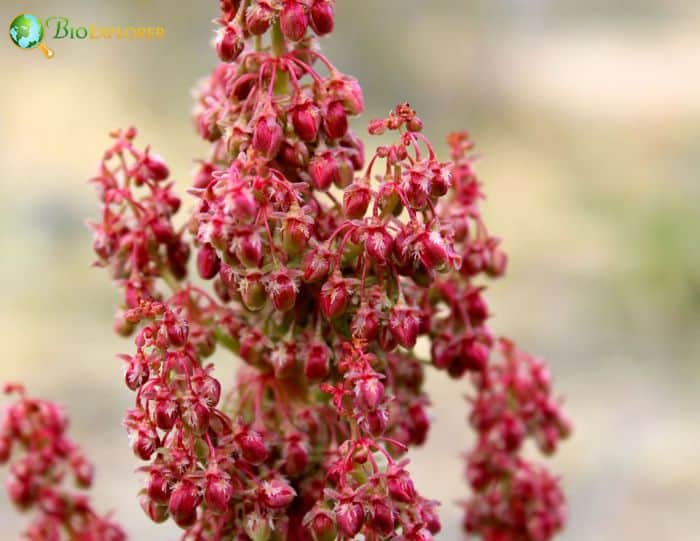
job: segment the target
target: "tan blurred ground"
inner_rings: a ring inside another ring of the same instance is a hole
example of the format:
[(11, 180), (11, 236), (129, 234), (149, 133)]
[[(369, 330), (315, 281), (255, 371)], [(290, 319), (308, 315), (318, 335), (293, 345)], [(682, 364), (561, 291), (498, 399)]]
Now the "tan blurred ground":
[[(700, 266), (698, 199), (700, 195), (700, 4), (691, 1), (449, 0), (339, 0), (337, 32), (323, 44), (332, 60), (363, 82), (370, 110), (363, 121), (406, 99), (422, 112), (427, 134), (438, 141), (448, 129), (469, 127), (485, 157), (480, 169), (489, 197), (487, 212), (492, 229), (503, 235), (512, 260), (509, 278), (491, 289), (496, 331), (514, 336), (524, 347), (548, 357), (576, 425), (575, 438), (564, 446), (552, 466), (563, 475), (570, 502), (570, 525), (562, 540), (697, 541), (700, 500), (699, 370)], [(161, 43), (53, 41), (57, 57), (49, 63), (37, 52), (19, 52), (5, 38), (0, 49), (3, 74), (0, 104), (0, 280), (0, 380), (22, 379), (34, 392), (66, 403), (74, 420), (74, 432), (99, 462), (99, 506), (114, 509), (135, 540), (175, 539), (176, 530), (148, 524), (133, 497), (139, 485), (119, 421), (131, 398), (121, 383), (121, 367), (113, 354), (131, 347), (110, 334), (111, 311), (116, 299), (102, 272), (90, 268), (90, 240), (82, 220), (95, 212), (92, 192), (85, 180), (93, 173), (109, 129), (134, 124), (169, 162), (184, 188), (192, 162), (206, 148), (191, 131), (189, 88), (215, 64), (208, 46), (216, 3), (148, 1), (115, 2), (2, 0), (0, 21), (9, 21), (20, 9), (44, 17), (63, 14), (78, 23), (165, 25), (169, 36)], [(429, 383), (436, 395), (431, 443), (414, 455), (413, 470), (424, 493), (443, 500), (444, 540), (458, 539), (458, 515), (452, 502), (464, 497), (459, 452), (470, 443), (461, 396), (467, 388), (436, 375)], [(11, 539), (22, 525), (2, 498), (0, 504), (3, 539)], [(229, 361), (222, 359), (220, 374), (230, 380)]]

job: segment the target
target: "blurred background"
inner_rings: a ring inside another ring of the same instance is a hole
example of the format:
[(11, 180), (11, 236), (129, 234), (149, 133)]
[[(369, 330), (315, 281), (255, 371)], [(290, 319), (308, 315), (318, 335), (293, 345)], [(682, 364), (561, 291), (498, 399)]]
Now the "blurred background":
[[(419, 110), (432, 140), (457, 127), (470, 129), (484, 158), (479, 169), (488, 197), (485, 212), (492, 231), (502, 236), (512, 261), (507, 279), (491, 286), (495, 331), (514, 337), (524, 348), (548, 358), (577, 430), (549, 465), (562, 476), (570, 502), (570, 522), (561, 540), (697, 541), (700, 524), (700, 332), (700, 213), (697, 206), (700, 195), (700, 4), (691, 0), (363, 0), (338, 0), (337, 32), (322, 42), (326, 53), (344, 71), (358, 76), (364, 87), (369, 112), (354, 124), (364, 134), (364, 123), (405, 99)], [(47, 40), (57, 55), (48, 63), (38, 50), (24, 52), (3, 37), (0, 56), (4, 72), (0, 102), (0, 380), (24, 380), (32, 393), (65, 403), (73, 419), (73, 433), (98, 463), (97, 507), (114, 510), (135, 541), (176, 539), (175, 528), (150, 525), (133, 497), (141, 485), (120, 422), (133, 397), (124, 387), (116, 352), (131, 351), (131, 344), (111, 335), (111, 317), (117, 297), (104, 272), (92, 268), (91, 240), (83, 222), (98, 208), (87, 180), (94, 173), (110, 129), (136, 124), (146, 141), (167, 158), (183, 190), (188, 184), (194, 159), (206, 151), (190, 125), (191, 86), (216, 64), (210, 46), (216, 2), (45, 0), (1, 1), (0, 21), (10, 21), (20, 10), (44, 17), (63, 15), (76, 25), (163, 25), (168, 33), (162, 42)], [(459, 539), (460, 514), (454, 503), (465, 496), (460, 452), (471, 443), (462, 397), (468, 387), (437, 374), (429, 382), (434, 395), (434, 425), (428, 446), (413, 454), (413, 470), (423, 494), (443, 500), (443, 540)], [(12, 539), (23, 526), (2, 495), (0, 509), (3, 538)], [(218, 373), (228, 381), (234, 363), (224, 359)]]

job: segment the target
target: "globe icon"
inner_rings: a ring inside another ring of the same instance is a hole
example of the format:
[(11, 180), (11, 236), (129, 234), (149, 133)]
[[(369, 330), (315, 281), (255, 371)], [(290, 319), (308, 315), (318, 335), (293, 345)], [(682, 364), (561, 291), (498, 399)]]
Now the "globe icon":
[(41, 21), (33, 15), (29, 14), (21, 14), (14, 18), (10, 25), (9, 33), (12, 40), (17, 46), (23, 49), (30, 49), (39, 45), (43, 39), (44, 31)]
[(49, 48), (42, 44), (44, 33), (43, 23), (35, 16), (31, 14), (19, 14), (12, 21), (9, 28), (9, 34), (11, 39), (15, 45), (22, 49), (31, 49), (39, 47), (47, 58), (52, 58), (53, 52)]

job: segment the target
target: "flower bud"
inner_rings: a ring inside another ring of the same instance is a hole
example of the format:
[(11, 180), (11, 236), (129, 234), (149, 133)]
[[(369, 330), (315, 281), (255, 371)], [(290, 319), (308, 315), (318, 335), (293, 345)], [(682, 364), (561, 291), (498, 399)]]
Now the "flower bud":
[(393, 249), (393, 239), (383, 226), (372, 227), (367, 229), (365, 240), (365, 248), (369, 257), (377, 263), (384, 266)]
[(236, 441), (241, 449), (241, 453), (244, 459), (251, 464), (256, 465), (263, 463), (268, 458), (269, 454), (267, 447), (260, 433), (249, 429), (246, 429), (237, 436)]
[(334, 14), (333, 5), (327, 0), (316, 0), (313, 4), (310, 11), (310, 23), (312, 28), (317, 35), (321, 36), (331, 33), (334, 27)]
[(252, 146), (266, 158), (271, 159), (275, 157), (279, 149), (283, 139), (283, 132), (281, 127), (277, 122), (274, 114), (266, 114), (258, 119), (255, 125), (252, 141)]
[(373, 376), (360, 379), (355, 385), (355, 395), (358, 402), (358, 406), (366, 410), (373, 410), (377, 408), (384, 398), (384, 386), (378, 378)]
[(242, 359), (252, 366), (257, 366), (261, 359), (262, 352), (265, 347), (265, 342), (262, 333), (256, 329), (250, 329), (240, 333), (240, 349), (239, 353)]
[(309, 463), (309, 452), (306, 445), (297, 437), (288, 442), (284, 450), (285, 462), (285, 473), (291, 477), (296, 477), (302, 474), (306, 469)]
[(441, 529), (441, 526), (438, 514), (435, 510), (434, 506), (429, 506), (425, 505), (421, 507), (420, 513), (421, 519), (424, 523), (428, 529), (430, 533), (435, 534), (439, 533)]
[(462, 357), (466, 365), (467, 369), (474, 371), (481, 371), (487, 364), (490, 352), (489, 348), (485, 345), (473, 339), (468, 339), (464, 341), (462, 348)]
[(149, 368), (145, 361), (142, 361), (134, 356), (129, 362), (125, 374), (125, 383), (130, 390), (135, 391), (147, 381), (149, 377)]
[(203, 434), (207, 429), (209, 425), (210, 415), (210, 410), (206, 403), (202, 399), (186, 400), (182, 406), (182, 419), (186, 426), (188, 427), (197, 434)]
[(123, 337), (129, 337), (133, 332), (136, 326), (126, 318), (126, 313), (122, 310), (118, 310), (115, 314), (113, 322), (113, 329), (115, 333)]
[(343, 199), (343, 210), (346, 216), (351, 219), (360, 219), (364, 217), (372, 197), (370, 188), (365, 180), (357, 180), (344, 190)]
[(158, 428), (165, 431), (169, 430), (174, 426), (179, 414), (178, 405), (174, 400), (167, 398), (160, 398), (155, 400), (155, 423)]
[(385, 119), (374, 119), (369, 122), (368, 128), (368, 132), (372, 135), (380, 135), (384, 133), (386, 129), (386, 123)]
[(159, 524), (165, 522), (169, 516), (167, 505), (157, 503), (151, 499), (146, 495), (142, 495), (139, 499), (140, 505), (146, 515), (155, 523)]
[(329, 279), (323, 286), (320, 293), (320, 305), (322, 313), (329, 319), (335, 318), (341, 315), (345, 312), (349, 301), (350, 295), (346, 282), (343, 278), (336, 276)]
[(500, 249), (494, 248), (485, 268), (487, 274), (492, 277), (499, 277), (504, 275), (506, 271), (508, 260), (507, 254)]
[(169, 502), (171, 491), (170, 483), (161, 470), (157, 469), (153, 469), (150, 473), (147, 485), (147, 491), (148, 497), (156, 503), (165, 504)]
[(262, 262), (263, 256), (263, 247), (262, 240), (257, 231), (247, 230), (242, 230), (235, 235), (233, 243), (234, 247), (234, 253), (241, 264), (249, 268), (258, 268)]
[(193, 389), (198, 396), (203, 399), (207, 406), (213, 407), (217, 405), (220, 399), (221, 393), (221, 383), (215, 378), (206, 374), (197, 374), (191, 381)]
[(267, 2), (261, 1), (252, 4), (247, 10), (245, 20), (246, 26), (249, 32), (254, 35), (262, 35), (268, 30), (274, 17), (274, 11)]
[(282, 142), (277, 158), (279, 162), (292, 168), (303, 168), (307, 165), (309, 158), (309, 151), (307, 145), (301, 141), (286, 140)]
[(156, 181), (164, 181), (169, 175), (169, 170), (163, 158), (155, 154), (148, 153), (145, 157), (143, 165), (147, 172), (148, 177)]
[(375, 339), (378, 333), (379, 325), (379, 319), (375, 310), (364, 303), (356, 312), (351, 325), (351, 330), (353, 337), (367, 341), (370, 341)]
[(15, 474), (13, 471), (7, 477), (5, 485), (8, 496), (12, 503), (21, 509), (26, 509), (36, 500), (36, 488), (31, 478), (25, 478)]
[(84, 456), (79, 456), (71, 461), (71, 466), (75, 479), (77, 485), (82, 488), (89, 488), (92, 484), (94, 477), (94, 467)]
[(206, 280), (211, 279), (217, 275), (220, 267), (220, 259), (212, 245), (207, 243), (200, 247), (197, 257), (197, 267), (200, 277)]
[(344, 75), (334, 80), (329, 84), (332, 89), (332, 93), (340, 99), (345, 107), (348, 113), (352, 115), (360, 115), (364, 110), (364, 98), (361, 86), (356, 78)]
[(336, 160), (333, 157), (331, 153), (326, 152), (319, 156), (314, 157), (311, 161), (309, 167), (309, 171), (314, 187), (319, 190), (325, 190), (329, 188), (338, 174), (338, 168)]
[(297, 294), (297, 286), (295, 282), (289, 275), (289, 271), (284, 268), (269, 275), (266, 281), (266, 289), (269, 296), (275, 309), (283, 312), (292, 309), (295, 305)]
[(196, 520), (196, 510), (201, 501), (201, 496), (198, 487), (190, 481), (184, 480), (176, 485), (170, 497), (168, 508), (170, 513), (175, 521), (180, 527), (185, 528), (191, 526)]
[(236, 60), (243, 50), (245, 45), (243, 40), (236, 29), (232, 26), (228, 26), (220, 31), (217, 37), (215, 46), (219, 58), (224, 62), (232, 62)]
[(332, 101), (327, 107), (323, 120), (324, 124), (324, 129), (327, 135), (332, 139), (339, 139), (343, 137), (348, 130), (348, 120), (346, 111), (344, 105), (339, 101)]
[(329, 370), (330, 350), (324, 343), (314, 342), (309, 348), (304, 364), (304, 372), (306, 377), (310, 380), (323, 380), (327, 378), (329, 374)]
[(251, 541), (269, 541), (272, 535), (269, 518), (256, 511), (257, 512), (247, 513), (244, 519), (243, 528)]
[(419, 327), (419, 318), (415, 309), (404, 305), (397, 305), (392, 308), (389, 318), (389, 327), (398, 344), (407, 349), (412, 349), (416, 344)]
[(286, 0), (283, 6), (280, 16), (280, 27), (285, 37), (292, 41), (300, 41), (305, 35), (308, 24), (308, 17), (304, 7), (301, 3), (295, 0)]
[(446, 269), (447, 264), (449, 260), (449, 251), (444, 239), (438, 231), (433, 231), (428, 234), (421, 235), (419, 247), (419, 252), (421, 260), (427, 269), (434, 269), (438, 271), (442, 271)]
[(504, 448), (507, 452), (514, 452), (519, 448), (526, 434), (526, 430), (524, 424), (518, 419), (511, 414), (506, 414), (498, 426), (498, 434), (503, 444)]
[(379, 408), (367, 413), (366, 418), (366, 428), (373, 437), (381, 437), (385, 431), (388, 424), (389, 418), (388, 411), (384, 408)]
[(259, 311), (265, 306), (267, 299), (262, 274), (257, 271), (251, 271), (244, 276), (240, 281), (239, 286), (242, 301), (246, 308), (251, 311)]
[(313, 517), (309, 525), (309, 529), (314, 541), (334, 541), (337, 537), (337, 529), (334, 521), (328, 513), (324, 512), (318, 512)]
[(138, 429), (132, 437), (132, 448), (136, 456), (145, 461), (149, 460), (159, 444), (157, 435), (155, 430), (142, 428), (143, 429)]
[(312, 234), (311, 228), (313, 222), (309, 219), (302, 219), (295, 217), (291, 217), (291, 211), (289, 217), (283, 221), (282, 233), (283, 243), (283, 247), (286, 252), (291, 255), (297, 255), (305, 249)]
[(416, 494), (413, 482), (406, 471), (388, 477), (388, 491), (390, 496), (396, 501), (403, 503), (410, 503), (414, 499)]
[(263, 482), (259, 490), (259, 496), (262, 504), (273, 509), (280, 509), (288, 506), (293, 501), (296, 496), (296, 492), (290, 485), (283, 481), (276, 479)]
[(408, 413), (411, 422), (410, 427), (410, 431), (411, 443), (417, 445), (421, 445), (425, 442), (430, 425), (430, 422), (424, 405), (420, 403), (416, 403), (409, 408)]
[(395, 532), (395, 523), (393, 514), (391, 508), (381, 500), (378, 499), (372, 503), (370, 511), (370, 519), (369, 523), (372, 529), (381, 536), (389, 536)]
[(300, 139), (306, 142), (312, 142), (317, 138), (321, 120), (320, 110), (313, 102), (309, 101), (296, 106), (292, 109), (291, 118), (294, 129)]
[(233, 487), (230, 481), (220, 474), (211, 474), (207, 476), (204, 494), (204, 499), (208, 507), (218, 512), (222, 513), (226, 510), (233, 495)]
[(360, 503), (352, 502), (346, 502), (338, 505), (335, 510), (337, 526), (340, 532), (349, 538), (355, 537), (360, 531), (364, 522), (364, 511), (362, 506)]
[(317, 248), (307, 253), (304, 257), (302, 266), (303, 272), (303, 280), (308, 283), (315, 283), (326, 277), (330, 268), (330, 255), (327, 251)]

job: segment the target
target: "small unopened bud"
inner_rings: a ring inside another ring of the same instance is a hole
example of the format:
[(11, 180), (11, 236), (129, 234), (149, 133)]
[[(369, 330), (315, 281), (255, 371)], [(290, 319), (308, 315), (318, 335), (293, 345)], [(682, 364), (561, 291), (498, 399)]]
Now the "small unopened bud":
[(231, 62), (235, 61), (244, 49), (244, 42), (239, 33), (234, 27), (229, 26), (221, 30), (216, 40), (216, 50), (219, 57), (223, 62)]
[(266, 289), (274, 307), (280, 311), (287, 311), (294, 307), (296, 301), (297, 291), (297, 286), (287, 270), (282, 269), (271, 274), (266, 281)]
[(276, 479), (263, 482), (259, 490), (261, 502), (267, 507), (274, 509), (278, 509), (286, 507), (293, 501), (296, 496), (296, 492), (290, 485), (283, 481)]
[(402, 503), (409, 503), (414, 499), (416, 494), (413, 482), (406, 471), (405, 471), (389, 477), (388, 482), (388, 490), (391, 497), (395, 500)]
[(301, 3), (295, 0), (286, 0), (283, 6), (280, 17), (280, 25), (283, 35), (292, 41), (299, 41), (304, 37), (309, 23), (308, 16), (304, 7)]
[(354, 502), (340, 503), (336, 508), (336, 520), (339, 531), (349, 538), (353, 538), (358, 534), (362, 527), (364, 522), (364, 511), (361, 504)]
[(223, 513), (228, 507), (229, 502), (233, 495), (233, 487), (230, 481), (221, 475), (216, 475), (212, 474), (207, 476), (206, 484), (204, 492), (204, 500), (208, 506), (218, 512)]
[(395, 532), (395, 522), (392, 510), (386, 503), (378, 499), (372, 503), (370, 513), (370, 524), (373, 530), (383, 536), (388, 536)]
[(319, 342), (315, 342), (310, 346), (304, 365), (304, 372), (307, 378), (311, 380), (323, 380), (328, 376), (329, 370), (330, 350), (326, 345)]
[(315, 33), (320, 36), (330, 33), (334, 27), (334, 12), (332, 3), (327, 0), (316, 0), (312, 6), (310, 12), (310, 23)]
[(268, 30), (274, 17), (274, 12), (270, 5), (267, 2), (261, 1), (253, 4), (247, 9), (245, 21), (246, 25), (249, 32), (254, 35), (262, 35)]
[(337, 162), (330, 153), (326, 153), (315, 157), (311, 161), (309, 167), (309, 171), (314, 187), (319, 190), (325, 190), (329, 188), (338, 174), (338, 169)]
[(191, 526), (196, 520), (196, 510), (201, 501), (201, 496), (198, 487), (190, 481), (184, 480), (176, 485), (169, 499), (169, 511), (176, 523), (183, 528)]
[(416, 344), (420, 321), (415, 310), (406, 306), (397, 305), (392, 309), (389, 319), (389, 327), (398, 344), (408, 349), (412, 349)]
[(322, 512), (318, 512), (312, 519), (309, 525), (309, 528), (314, 541), (334, 541), (337, 536), (337, 529), (334, 521), (328, 513)]
[(267, 447), (260, 433), (252, 430), (247, 429), (240, 433), (236, 439), (236, 440), (241, 450), (241, 454), (246, 461), (254, 465), (260, 464), (266, 460), (269, 455)]
[(146, 495), (142, 495), (139, 500), (140, 505), (146, 515), (154, 522), (158, 524), (165, 522), (169, 518), (168, 506), (154, 501)]
[(208, 280), (214, 278), (218, 273), (220, 266), (220, 259), (215, 250), (211, 244), (204, 244), (200, 249), (197, 256), (197, 267), (199, 274), (203, 279)]
[(355, 394), (359, 404), (363, 409), (370, 410), (374, 410), (382, 401), (384, 397), (384, 386), (381, 382), (378, 377), (368, 377), (357, 382), (355, 386)]
[(313, 141), (317, 138), (321, 120), (320, 109), (312, 102), (307, 102), (297, 106), (293, 110), (291, 115), (292, 123), (297, 134), (303, 141), (309, 142)]
[(371, 191), (366, 181), (358, 180), (346, 188), (343, 195), (343, 210), (346, 216), (351, 219), (361, 219), (365, 214), (371, 200)]
[(348, 120), (346, 111), (344, 105), (339, 101), (333, 101), (327, 107), (324, 118), (324, 129), (329, 137), (333, 139), (339, 139), (344, 136), (348, 129)]
[(163, 430), (170, 430), (174, 425), (177, 418), (178, 418), (179, 412), (177, 403), (173, 400), (166, 398), (160, 398), (155, 400), (155, 420), (157, 427)]
[(280, 125), (278, 124), (274, 115), (269, 114), (260, 117), (255, 125), (253, 134), (252, 145), (255, 149), (268, 159), (272, 159), (278, 152), (283, 139), (283, 131)]
[(148, 481), (147, 490), (148, 496), (155, 502), (162, 504), (167, 504), (170, 498), (171, 490), (170, 483), (164, 474), (159, 469), (155, 469), (151, 471)]
[(143, 164), (147, 172), (149, 177), (156, 181), (161, 181), (166, 179), (169, 175), (169, 170), (163, 158), (155, 154), (147, 154)]
[(322, 313), (329, 319), (336, 318), (345, 312), (349, 301), (349, 292), (345, 280), (339, 277), (335, 277), (328, 280), (322, 287), (320, 295), (320, 304)]

